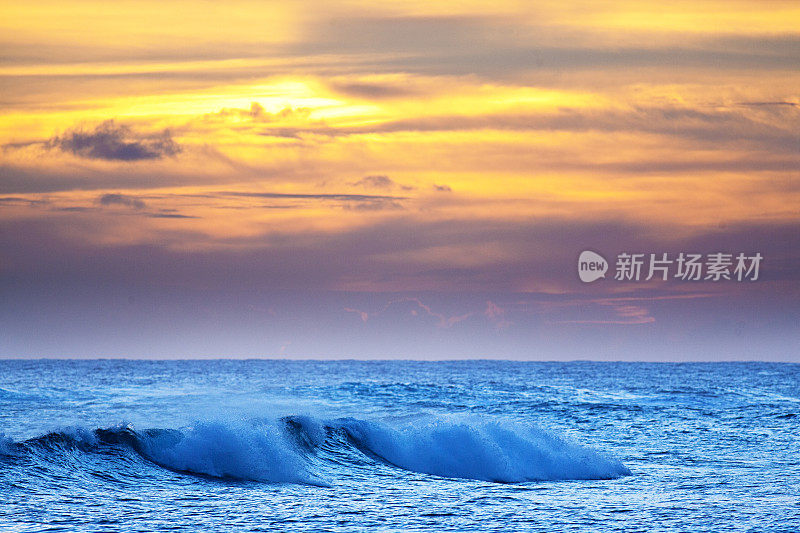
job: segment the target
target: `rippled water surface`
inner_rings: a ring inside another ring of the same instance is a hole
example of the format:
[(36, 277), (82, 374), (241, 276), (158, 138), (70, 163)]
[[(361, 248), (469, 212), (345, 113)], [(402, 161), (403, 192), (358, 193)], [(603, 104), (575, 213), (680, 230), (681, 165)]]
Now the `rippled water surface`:
[(599, 363), (275, 361), (0, 361), (0, 531), (163, 531), (176, 528), (194, 531), (624, 531), (800, 531), (800, 365), (756, 363), (680, 364)]

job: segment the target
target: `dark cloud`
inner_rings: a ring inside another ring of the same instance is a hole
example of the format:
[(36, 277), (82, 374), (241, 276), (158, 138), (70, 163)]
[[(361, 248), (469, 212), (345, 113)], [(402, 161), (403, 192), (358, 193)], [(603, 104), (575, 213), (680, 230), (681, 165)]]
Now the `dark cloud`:
[(341, 194), (333, 193), (329, 194), (317, 193), (286, 193), (254, 192), (224, 191), (217, 194), (224, 196), (239, 196), (244, 197), (267, 198), (301, 199), (320, 200), (328, 200), (351, 201), (359, 202), (390, 201), (407, 200), (409, 197), (399, 196), (376, 195), (360, 194)]
[(68, 131), (47, 141), (46, 146), (51, 149), (58, 149), (65, 152), (69, 152), (84, 158), (123, 161), (133, 161), (159, 159), (166, 156), (173, 156), (181, 152), (181, 146), (173, 140), (168, 130), (152, 135), (145, 135), (134, 132), (129, 126), (117, 123), (113, 120), (108, 120), (89, 131), (79, 129)]
[(147, 216), (151, 218), (156, 218), (179, 219), (195, 219), (200, 217), (189, 215), (185, 215), (177, 213), (148, 213)]
[(109, 193), (103, 195), (98, 198), (98, 203), (104, 206), (118, 206), (127, 207), (135, 210), (145, 217), (152, 218), (177, 219), (188, 219), (201, 218), (196, 216), (182, 214), (173, 209), (167, 209), (142, 211), (147, 207), (145, 201), (138, 197), (114, 193)]
[[(190, 219), (201, 218), (197, 216), (181, 214), (177, 209), (167, 208), (153, 210), (147, 209), (148, 205), (143, 198), (158, 200), (163, 200), (165, 196), (146, 196), (140, 197), (116, 193), (107, 193), (96, 197), (95, 206), (85, 206), (67, 205), (63, 206), (53, 205), (53, 201), (40, 199), (34, 200), (21, 197), (0, 197), (0, 206), (6, 205), (13, 206), (25, 206), (35, 208), (43, 208), (53, 212), (72, 213), (103, 212), (110, 214), (135, 214), (150, 218), (181, 219)], [(107, 207), (118, 207), (129, 208), (122, 210), (106, 210)]]
[(267, 112), (261, 104), (253, 101), (249, 108), (244, 109), (240, 108), (224, 108), (217, 112), (204, 115), (205, 119), (218, 118), (227, 118), (231, 117), (243, 119), (250, 119), (257, 122), (277, 122), (292, 119), (298, 120), (299, 119), (304, 120), (309, 117), (311, 110), (308, 108), (295, 108), (291, 106), (286, 106), (276, 113)]
[(25, 206), (34, 207), (44, 205), (48, 203), (48, 201), (44, 199), (32, 199), (20, 197), (0, 197), (0, 206)]
[(362, 186), (370, 188), (389, 189), (393, 188), (396, 184), (393, 180), (384, 175), (369, 175), (353, 183), (354, 186)]
[(56, 211), (67, 212), (89, 212), (94, 210), (93, 208), (82, 206), (69, 206), (65, 207), (56, 208)]
[(407, 191), (414, 190), (414, 187), (401, 184), (384, 175), (369, 175), (349, 185), (371, 189), (380, 189), (389, 190), (398, 188)]
[(101, 195), (98, 199), (98, 203), (104, 206), (113, 206), (115, 205), (129, 207), (135, 209), (143, 209), (147, 206), (144, 201), (138, 198), (132, 196), (114, 193)]
[(737, 105), (746, 106), (756, 107), (765, 106), (779, 106), (800, 107), (800, 104), (795, 102), (783, 101), (762, 101), (760, 102), (741, 102)]
[[(203, 196), (227, 196), (280, 199), (288, 199), (341, 202), (341, 207), (348, 210), (361, 211), (370, 211), (403, 209), (401, 202), (410, 198), (403, 196), (356, 194), (314, 194), (292, 193), (249, 192), (233, 191), (225, 191), (212, 195)], [(274, 206), (264, 206), (262, 207), (274, 208)]]
[(372, 200), (370, 201), (361, 201), (356, 203), (346, 204), (344, 205), (345, 209), (359, 211), (368, 211), (391, 210), (403, 209), (403, 206), (399, 202), (386, 200)]
[(452, 192), (452, 188), (450, 186), (446, 185), (442, 185), (434, 184), (434, 189), (438, 192)]

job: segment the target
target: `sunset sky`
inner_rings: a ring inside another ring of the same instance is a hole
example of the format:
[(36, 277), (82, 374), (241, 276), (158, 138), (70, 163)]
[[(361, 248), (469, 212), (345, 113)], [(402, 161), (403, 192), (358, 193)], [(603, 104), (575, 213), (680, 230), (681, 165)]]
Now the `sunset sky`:
[[(800, 361), (800, 4), (795, 0), (523, 2), (348, 2), (140, 1), (0, 2), (0, 357), (274, 357), (596, 359), (679, 360), (763, 359)], [(758, 281), (613, 280), (614, 258), (620, 253), (759, 253), (764, 257)], [(585, 249), (601, 252), (612, 264), (606, 279), (585, 285), (577, 277), (577, 257)]]

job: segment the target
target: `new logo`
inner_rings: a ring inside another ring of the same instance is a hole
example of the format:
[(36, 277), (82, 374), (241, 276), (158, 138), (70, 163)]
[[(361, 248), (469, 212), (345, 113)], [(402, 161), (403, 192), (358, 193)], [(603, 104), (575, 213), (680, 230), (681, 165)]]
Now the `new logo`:
[(604, 278), (608, 268), (608, 263), (604, 257), (594, 252), (588, 250), (581, 252), (578, 261), (578, 273), (581, 281), (587, 283), (592, 282), (600, 278)]

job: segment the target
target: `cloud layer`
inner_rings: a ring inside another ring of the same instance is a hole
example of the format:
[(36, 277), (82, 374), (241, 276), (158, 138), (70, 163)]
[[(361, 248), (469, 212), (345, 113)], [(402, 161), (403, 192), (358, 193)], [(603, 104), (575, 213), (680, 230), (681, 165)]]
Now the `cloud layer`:
[[(657, 345), (694, 358), (711, 357), (716, 340), (742, 358), (757, 339), (772, 350), (786, 350), (797, 333), (799, 229), (800, 13), (796, 2), (594, 2), (580, 6), (553, 0), (532, 3), (428, 2), (268, 3), (237, 0), (218, 9), (191, 9), (147, 1), (109, 6), (92, 0), (69, 7), (50, 1), (0, 13), (2, 101), (0, 105), (0, 275), (4, 290), (0, 313), (12, 334), (3, 354), (108, 353), (184, 354), (167, 327), (171, 320), (192, 349), (258, 355), (393, 355), (579, 357), (594, 347), (611, 359), (617, 350), (631, 359)], [(607, 254), (740, 251), (765, 255), (763, 279), (751, 285), (699, 283), (581, 284), (574, 273), (576, 255), (587, 248)]]

